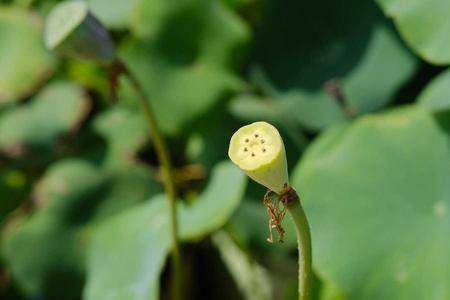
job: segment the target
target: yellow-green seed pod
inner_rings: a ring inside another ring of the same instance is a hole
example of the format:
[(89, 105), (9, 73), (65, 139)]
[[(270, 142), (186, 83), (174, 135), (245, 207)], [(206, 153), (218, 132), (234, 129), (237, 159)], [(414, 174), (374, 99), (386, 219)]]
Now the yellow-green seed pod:
[(231, 160), (251, 178), (262, 185), (275, 192), (280, 194), (289, 186), (287, 164), (284, 145), (281, 137), (277, 129), (267, 122), (257, 122), (241, 127), (238, 131), (234, 133), (231, 139), (228, 154)]
[(65, 1), (55, 6), (47, 18), (44, 38), (46, 47), (68, 57), (87, 60), (105, 64), (110, 64), (115, 60), (116, 56), (113, 42), (106, 28), (90, 13), (86, 2), (79, 0), (72, 0), (70, 1)]

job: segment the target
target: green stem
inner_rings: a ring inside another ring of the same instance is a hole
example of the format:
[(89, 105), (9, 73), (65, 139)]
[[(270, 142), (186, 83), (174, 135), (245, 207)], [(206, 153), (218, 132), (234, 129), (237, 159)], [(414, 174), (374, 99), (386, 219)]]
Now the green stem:
[(298, 195), (296, 191), (291, 188), (284, 198), (284, 203), (294, 222), (297, 234), (299, 257), (299, 300), (310, 300), (312, 296), (312, 254), (311, 237), (309, 224)]
[(123, 72), (129, 79), (138, 96), (139, 102), (144, 113), (146, 122), (151, 135), (162, 171), (164, 188), (168, 198), (170, 210), (172, 249), (171, 253), (173, 277), (173, 284), (172, 297), (176, 300), (181, 299), (182, 291), (182, 267), (178, 235), (176, 204), (177, 200), (177, 193), (174, 181), (171, 163), (167, 147), (162, 137), (149, 101), (138, 80), (122, 61), (118, 60), (118, 63)]

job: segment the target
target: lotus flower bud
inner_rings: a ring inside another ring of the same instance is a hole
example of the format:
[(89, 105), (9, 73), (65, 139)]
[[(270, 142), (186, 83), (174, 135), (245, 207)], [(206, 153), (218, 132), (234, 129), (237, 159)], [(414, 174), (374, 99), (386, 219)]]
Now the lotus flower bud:
[(110, 64), (114, 61), (116, 57), (114, 45), (108, 32), (104, 26), (90, 13), (86, 2), (77, 0), (63, 2), (57, 5), (50, 13), (47, 19), (45, 31), (45, 43), (48, 48), (68, 57), (93, 61), (105, 64)]

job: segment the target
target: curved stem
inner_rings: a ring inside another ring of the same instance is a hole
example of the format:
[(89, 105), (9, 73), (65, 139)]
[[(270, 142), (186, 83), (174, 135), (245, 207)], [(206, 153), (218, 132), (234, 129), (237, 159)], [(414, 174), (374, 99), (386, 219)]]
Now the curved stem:
[(297, 193), (292, 187), (289, 190), (283, 198), (283, 202), (291, 217), (294, 222), (297, 234), (299, 257), (299, 300), (310, 300), (312, 295), (312, 254), (311, 237), (309, 224)]
[(177, 193), (174, 181), (171, 163), (166, 145), (162, 137), (149, 101), (138, 80), (122, 61), (118, 59), (117, 62), (119, 69), (127, 76), (138, 96), (140, 105), (144, 113), (146, 122), (151, 135), (162, 171), (164, 188), (168, 198), (170, 210), (172, 249), (171, 253), (173, 277), (173, 286), (172, 297), (177, 300), (181, 299), (182, 281), (182, 269), (178, 234), (176, 204), (177, 198)]

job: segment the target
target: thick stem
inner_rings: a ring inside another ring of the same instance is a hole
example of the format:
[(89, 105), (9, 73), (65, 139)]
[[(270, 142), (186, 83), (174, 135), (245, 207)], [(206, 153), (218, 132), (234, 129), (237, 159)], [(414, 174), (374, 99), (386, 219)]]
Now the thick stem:
[(167, 147), (162, 137), (149, 101), (138, 80), (122, 61), (118, 59), (117, 64), (118, 68), (127, 76), (136, 92), (138, 95), (140, 106), (144, 113), (146, 122), (151, 135), (162, 171), (164, 188), (169, 202), (171, 227), (172, 249), (171, 254), (173, 277), (173, 285), (172, 296), (174, 300), (182, 299), (182, 267), (179, 243), (178, 235), (177, 218), (176, 205), (177, 197), (177, 193), (174, 181), (172, 167)]
[(312, 254), (311, 237), (309, 224), (298, 195), (294, 189), (290, 188), (288, 192), (283, 197), (283, 202), (291, 217), (294, 222), (297, 234), (299, 257), (299, 300), (310, 300), (312, 296)]

